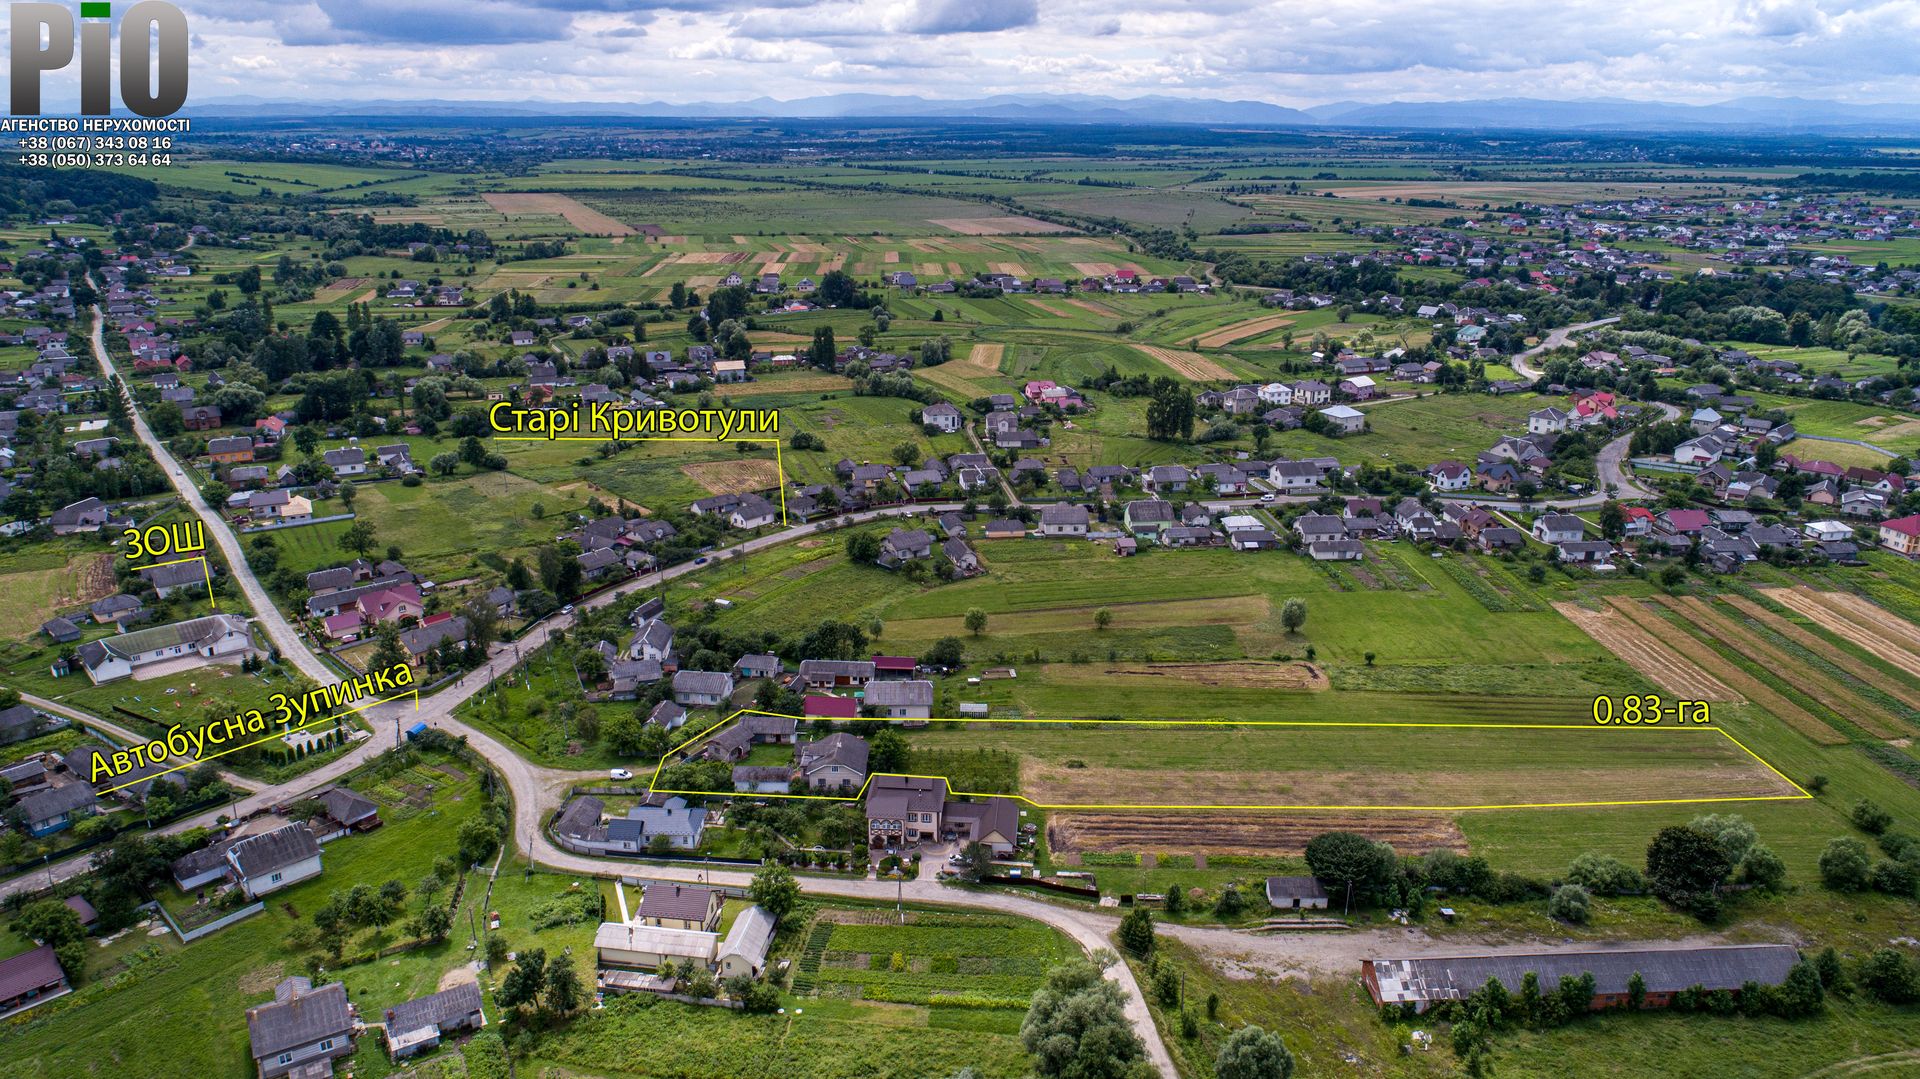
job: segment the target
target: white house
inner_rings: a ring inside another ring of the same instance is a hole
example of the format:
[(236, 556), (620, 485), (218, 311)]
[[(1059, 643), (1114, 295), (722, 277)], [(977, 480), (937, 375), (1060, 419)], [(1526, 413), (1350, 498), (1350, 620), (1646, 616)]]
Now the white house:
[(1558, 408), (1548, 407), (1530, 413), (1528, 419), (1528, 431), (1533, 434), (1559, 433), (1566, 430), (1569, 422), (1569, 415)]
[(1472, 481), (1472, 471), (1459, 462), (1448, 461), (1435, 464), (1428, 471), (1431, 484), (1436, 491), (1457, 491), (1466, 489)]
[(1345, 405), (1335, 405), (1320, 410), (1320, 414), (1326, 417), (1333, 429), (1341, 434), (1350, 434), (1359, 432), (1364, 429), (1366, 421), (1365, 413)]
[(1575, 515), (1547, 513), (1534, 520), (1531, 531), (1534, 538), (1542, 542), (1555, 545), (1581, 541), (1585, 534), (1585, 522)]
[(1261, 402), (1271, 406), (1287, 406), (1291, 404), (1293, 399), (1293, 387), (1287, 383), (1275, 382), (1260, 387), (1257, 394)]
[(151, 663), (188, 656), (210, 659), (248, 652), (253, 646), (246, 619), (231, 615), (211, 615), (172, 624), (151, 627), (82, 644), (77, 651), (78, 659), (92, 681), (98, 684), (130, 676), (136, 669)]
[(321, 871), (321, 850), (311, 829), (302, 823), (293, 823), (269, 832), (240, 839), (226, 849), (226, 858), (232, 869), (232, 875), (247, 898), (256, 898), (318, 875)]
[(1853, 540), (1854, 527), (1842, 521), (1827, 520), (1809, 522), (1803, 526), (1803, 534), (1816, 542), (1837, 542)]
[(1086, 506), (1056, 502), (1043, 507), (1040, 518), (1040, 533), (1049, 536), (1085, 536), (1089, 530), (1090, 514)]

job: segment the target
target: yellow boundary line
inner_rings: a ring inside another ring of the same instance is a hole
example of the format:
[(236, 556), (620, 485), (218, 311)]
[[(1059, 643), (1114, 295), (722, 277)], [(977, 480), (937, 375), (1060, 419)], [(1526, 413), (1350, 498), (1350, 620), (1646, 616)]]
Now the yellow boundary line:
[[(1043, 810), (1251, 810), (1407, 812), (1457, 812), (1498, 810), (1615, 807), (1811, 800), (1812, 795), (1720, 726), (1629, 727), (1553, 724), (1433, 723), (1374, 721), (1188, 720), (1124, 720), (944, 717), (917, 722), (1069, 726), (1078, 724), (1159, 727), (1385, 728), (1589, 731), (1614, 734), (1625, 731), (1712, 731), (1720, 734), (1797, 793), (1777, 795), (1453, 805), (1282, 804), (1123, 803), (1117, 804), (1041, 803), (1019, 794), (949, 790), (960, 797), (1007, 797)], [(906, 773), (871, 773), (858, 791), (848, 795), (834, 795), (686, 790), (660, 787), (658, 778), (672, 755), (711, 737), (745, 715), (761, 715), (805, 722), (807, 717), (741, 708), (713, 727), (669, 749), (658, 761), (649, 785), (656, 793), (716, 796), (746, 794), (758, 798), (854, 802), (862, 799), (875, 778), (880, 775), (947, 781), (947, 777)]]
[(681, 442), (710, 443), (732, 442), (770, 444), (775, 448), (777, 478), (782, 528), (790, 527), (784, 490), (787, 485), (780, 439), (776, 437), (736, 437), (716, 436), (712, 438), (680, 438), (660, 436), (623, 437), (597, 436), (517, 436), (495, 435), (494, 441), (559, 442)]
[(214, 611), (218, 611), (217, 600), (214, 596), (210, 575), (210, 565), (204, 552), (193, 556), (145, 566), (132, 567), (132, 571), (137, 573), (142, 570), (196, 561), (201, 562), (203, 569), (203, 578), (207, 586), (210, 605)]
[(289, 726), (256, 741), (228, 748), (120, 785), (99, 790), (98, 794), (102, 795), (155, 779), (160, 776), (193, 767), (237, 751), (280, 738), (286, 734), (364, 711), (379, 705), (411, 696), (414, 701), (415, 712), (419, 710), (419, 694), (417, 689), (351, 708), (295, 726)]

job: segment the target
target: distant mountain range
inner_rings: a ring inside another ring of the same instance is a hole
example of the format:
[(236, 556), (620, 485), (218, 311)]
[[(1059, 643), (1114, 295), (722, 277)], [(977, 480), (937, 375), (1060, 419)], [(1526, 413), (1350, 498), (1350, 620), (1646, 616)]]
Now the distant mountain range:
[(1705, 105), (1611, 99), (1564, 101), (1522, 98), (1433, 102), (1331, 103), (1300, 110), (1257, 101), (1155, 96), (1120, 98), (1083, 95), (1025, 94), (954, 100), (874, 94), (837, 94), (782, 101), (764, 97), (740, 102), (694, 102), (571, 103), (542, 101), (382, 100), (316, 102), (241, 98), (209, 99), (182, 110), (189, 116), (248, 118), (313, 118), (331, 116), (553, 116), (703, 119), (931, 119), (1074, 124), (1194, 124), (1294, 128), (1359, 127), (1405, 129), (1689, 132), (1749, 131), (1920, 132), (1920, 104), (1854, 104), (1793, 98), (1743, 98)]

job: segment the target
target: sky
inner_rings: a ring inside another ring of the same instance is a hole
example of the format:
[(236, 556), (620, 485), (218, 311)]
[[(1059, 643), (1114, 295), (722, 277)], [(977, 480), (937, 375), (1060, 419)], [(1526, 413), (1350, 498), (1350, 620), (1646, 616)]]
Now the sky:
[(1910, 0), (1327, 0), (838, 0), (820, 4), (713, 0), (177, 0), (193, 31), (191, 103), (231, 98), (644, 102), (732, 101), (855, 92), (966, 99), (1002, 93), (1073, 93), (1128, 97), (1150, 94), (1256, 100), (1296, 107), (1339, 101), (1446, 100), (1512, 97), (1657, 100), (1701, 104), (1746, 96), (1802, 97), (1862, 103), (1920, 101), (1920, 68), (1911, 57), (1920, 32), (1920, 4)]

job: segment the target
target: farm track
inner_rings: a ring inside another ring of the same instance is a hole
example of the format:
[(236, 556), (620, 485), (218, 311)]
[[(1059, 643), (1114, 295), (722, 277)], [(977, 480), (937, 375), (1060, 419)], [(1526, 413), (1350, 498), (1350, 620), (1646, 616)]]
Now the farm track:
[(1731, 701), (1741, 701), (1741, 696), (1707, 672), (1617, 611), (1591, 611), (1569, 602), (1555, 603), (1554, 608), (1603, 646), (1665, 690), (1693, 699)]
[(1764, 590), (1766, 597), (1809, 618), (1831, 632), (1850, 641), (1903, 670), (1920, 671), (1920, 656), (1901, 642), (1901, 635), (1891, 634), (1873, 622), (1861, 623), (1853, 613), (1829, 605), (1821, 597), (1833, 595), (1797, 586), (1791, 588)]
[[(1722, 642), (1729, 645), (1767, 670), (1781, 672), (1805, 667), (1797, 659), (1764, 640), (1697, 597), (1658, 596), (1658, 600), (1671, 610), (1693, 620)], [(1855, 693), (1851, 688), (1810, 671), (1799, 687), (1806, 695), (1876, 738), (1892, 738), (1913, 730), (1898, 718)]]
[[(1828, 745), (1845, 744), (1849, 738), (1740, 667), (1707, 648), (1700, 648), (1690, 659), (1711, 673), (1712, 677), (1735, 690), (1747, 700), (1758, 705), (1817, 743)], [(1651, 636), (1679, 631), (1673, 624), (1662, 619), (1635, 600), (1615, 596), (1606, 601)]]
[(1829, 662), (1913, 708), (1920, 709), (1920, 691), (1867, 662), (1843, 650), (1794, 622), (1743, 596), (1727, 595), (1723, 600), (1772, 631), (1819, 655)]

